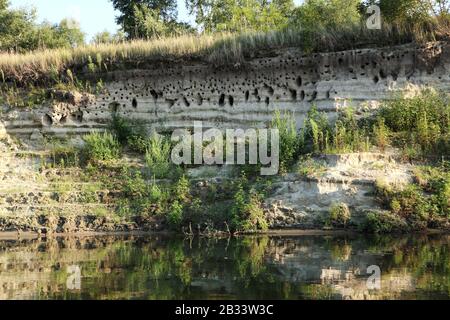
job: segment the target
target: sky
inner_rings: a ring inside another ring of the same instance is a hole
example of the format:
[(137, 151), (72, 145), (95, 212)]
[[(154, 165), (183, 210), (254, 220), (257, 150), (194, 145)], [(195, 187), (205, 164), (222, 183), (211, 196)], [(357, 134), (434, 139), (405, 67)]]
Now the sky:
[[(37, 8), (38, 21), (48, 21), (52, 23), (57, 23), (66, 18), (73, 18), (79, 22), (82, 31), (86, 33), (89, 42), (95, 34), (106, 30), (114, 34), (120, 27), (114, 22), (117, 14), (113, 8), (110, 0), (10, 0), (12, 8)], [(185, 0), (178, 0), (178, 20), (185, 22), (194, 23), (194, 18), (188, 14), (185, 4)], [(304, 0), (293, 0), (297, 5)]]

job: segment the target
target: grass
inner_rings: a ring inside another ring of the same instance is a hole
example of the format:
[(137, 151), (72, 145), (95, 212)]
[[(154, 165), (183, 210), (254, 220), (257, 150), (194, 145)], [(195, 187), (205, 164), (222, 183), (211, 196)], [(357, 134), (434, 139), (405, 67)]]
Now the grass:
[(401, 97), (389, 102), (384, 103), (379, 114), (382, 119), (385, 133), (383, 135), (386, 139), (390, 134), (393, 138), (392, 140), (396, 146), (404, 149), (409, 158), (416, 158), (421, 156), (438, 158), (435, 160), (439, 160), (443, 156), (448, 156), (450, 148), (450, 102), (448, 96), (443, 92), (439, 92), (429, 88), (422, 91), (414, 97)]
[(449, 33), (447, 23), (434, 21), (420, 26), (383, 24), (383, 30), (368, 30), (363, 23), (342, 27), (338, 29), (323, 30), (289, 29), (264, 33), (250, 32), (238, 34), (223, 33), (219, 34), (188, 35), (145, 41), (135, 41), (111, 44), (90, 45), (78, 47), (73, 49), (58, 49), (34, 51), (25, 54), (7, 53), (0, 53), (0, 82), (13, 82), (25, 84), (38, 83), (45, 84), (47, 80), (73, 82), (78, 73), (101, 73), (114, 68), (126, 68), (135, 65), (142, 65), (142, 62), (169, 61), (176, 59), (200, 59), (216, 65), (242, 63), (246, 58), (253, 57), (256, 53), (263, 55), (271, 50), (290, 47), (298, 48), (304, 53), (345, 50), (366, 47), (389, 46), (413, 42), (422, 42), (446, 39)]
[(94, 161), (94, 162), (105, 161), (117, 160), (120, 156), (121, 148), (119, 143), (115, 136), (110, 133), (106, 132), (102, 133), (95, 132), (83, 137), (86, 143), (83, 152), (87, 162)]

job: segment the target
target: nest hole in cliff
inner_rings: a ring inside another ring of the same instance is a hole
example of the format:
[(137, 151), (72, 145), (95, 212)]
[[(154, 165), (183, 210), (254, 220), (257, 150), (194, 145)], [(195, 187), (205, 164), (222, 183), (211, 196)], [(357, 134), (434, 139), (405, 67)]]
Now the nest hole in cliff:
[(301, 87), (303, 82), (301, 75), (300, 77), (299, 75), (296, 79), (296, 83), (298, 87)]
[(117, 113), (119, 109), (120, 105), (118, 102), (114, 101), (115, 102), (110, 103), (108, 107), (110, 111), (110, 112), (115, 113)]
[(201, 106), (202, 105), (204, 100), (203, 97), (199, 94), (198, 94), (196, 99), (197, 101), (197, 105)]
[(225, 102), (225, 94), (221, 94), (219, 100), (219, 106), (224, 106)]
[(150, 93), (154, 100), (158, 100), (159, 96), (157, 92), (156, 91), (152, 89), (151, 91), (150, 89)]
[(297, 91), (293, 89), (288, 90), (290, 91), (291, 100), (296, 101), (297, 99)]
[(317, 91), (313, 91), (312, 95), (311, 96), (310, 102), (315, 101), (317, 98), (318, 92)]
[(188, 107), (190, 107), (190, 103), (186, 97), (183, 97), (183, 101), (185, 106)]
[(53, 120), (52, 117), (46, 114), (43, 118), (43, 125), (46, 126), (51, 126), (53, 124)]
[(250, 92), (247, 90), (245, 93), (245, 101), (248, 102), (249, 100)]
[(229, 99), (229, 105), (232, 106), (234, 105), (234, 97), (233, 96), (229, 96), (228, 101)]
[(132, 100), (132, 104), (133, 108), (137, 108), (138, 107), (138, 103), (136, 98), (133, 98)]
[(300, 94), (300, 100), (302, 100), (302, 102), (305, 98), (305, 92), (303, 89)]

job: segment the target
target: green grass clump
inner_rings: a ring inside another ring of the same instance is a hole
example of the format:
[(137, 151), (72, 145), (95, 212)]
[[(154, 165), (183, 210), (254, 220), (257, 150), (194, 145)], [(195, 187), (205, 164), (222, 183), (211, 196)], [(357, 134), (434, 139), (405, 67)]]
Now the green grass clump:
[(302, 142), (299, 136), (297, 131), (295, 118), (290, 114), (286, 114), (282, 115), (280, 111), (277, 110), (274, 114), (272, 122), (271, 127), (279, 130), (279, 138), (280, 142), (279, 147), (280, 162), (281, 172), (285, 172), (292, 166), (298, 155), (299, 151), (302, 146)]
[(169, 175), (169, 171), (174, 167), (171, 161), (171, 142), (165, 137), (154, 133), (148, 140), (145, 156), (146, 163), (152, 175), (158, 178), (167, 178)]
[(83, 151), (85, 158), (89, 162), (109, 161), (119, 159), (121, 151), (121, 147), (118, 141), (115, 136), (108, 132), (101, 133), (95, 132), (84, 137), (85, 145)]
[(425, 89), (417, 95), (411, 98), (405, 97), (398, 98), (383, 105), (379, 114), (387, 127), (392, 133), (392, 141), (399, 147), (406, 149), (406, 153), (412, 156), (439, 157), (443, 155), (449, 155), (450, 149), (450, 102), (447, 96), (443, 93), (429, 89)]

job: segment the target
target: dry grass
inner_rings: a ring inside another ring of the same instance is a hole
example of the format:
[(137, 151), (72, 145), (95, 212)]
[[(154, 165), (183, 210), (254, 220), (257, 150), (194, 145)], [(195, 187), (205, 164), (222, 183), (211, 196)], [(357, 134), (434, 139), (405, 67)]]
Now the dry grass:
[[(0, 81), (7, 82), (12, 81), (19, 84), (40, 83), (48, 84), (48, 81), (61, 81), (61, 78), (70, 78), (72, 72), (76, 74), (88, 70), (94, 72), (111, 68), (116, 68), (121, 62), (133, 62), (137, 63), (178, 59), (200, 59), (215, 64), (229, 64), (241, 62), (246, 58), (256, 55), (263, 55), (265, 51), (289, 47), (294, 47), (306, 53), (312, 52), (335, 51), (366, 47), (395, 45), (412, 42), (439, 40), (448, 36), (448, 24), (435, 22), (427, 25), (418, 27), (404, 26), (391, 26), (385, 25), (383, 30), (368, 30), (362, 25), (347, 26), (339, 30), (285, 30), (266, 33), (227, 34), (203, 35), (199, 36), (191, 35), (147, 41), (136, 41), (113, 44), (105, 44), (79, 47), (74, 49), (59, 49), (38, 51), (22, 54), (0, 53)], [(126, 68), (130, 64), (124, 63)]]

